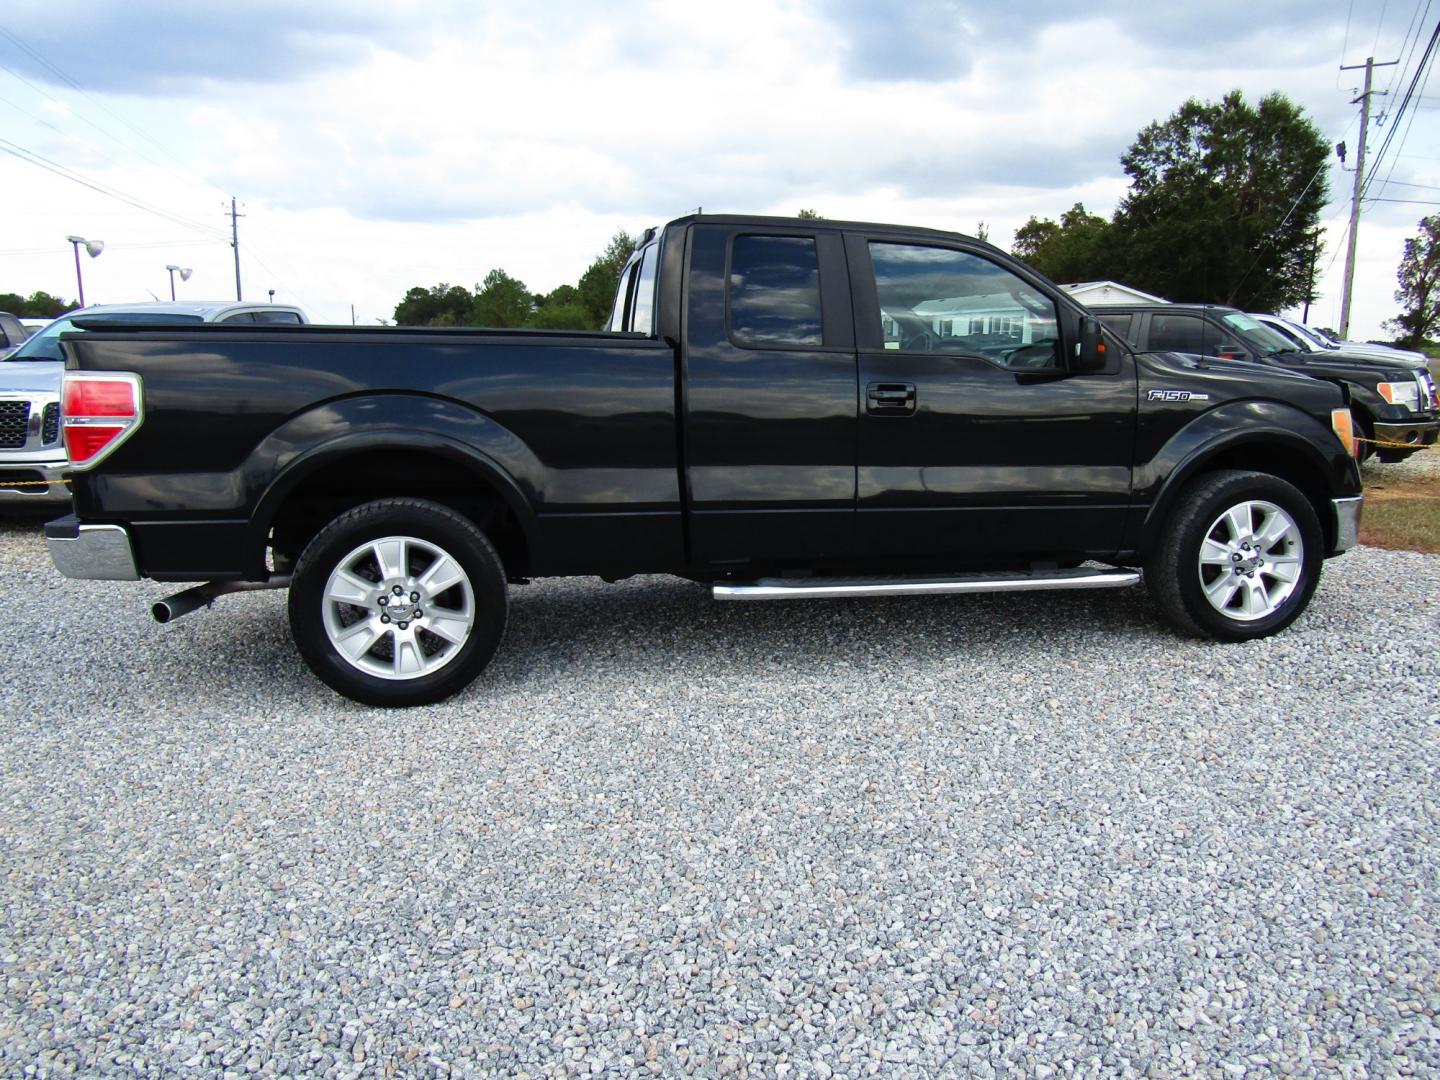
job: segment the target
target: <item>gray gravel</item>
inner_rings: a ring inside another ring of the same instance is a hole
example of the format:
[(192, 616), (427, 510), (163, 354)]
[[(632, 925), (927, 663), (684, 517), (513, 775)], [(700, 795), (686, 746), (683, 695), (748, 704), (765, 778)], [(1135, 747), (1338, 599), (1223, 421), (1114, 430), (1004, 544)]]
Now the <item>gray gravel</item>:
[(789, 1076), (1435, 1075), (1440, 1069), (1440, 757), (1440, 557), (1360, 549), (1331, 564), (1309, 615), (1278, 639), (1229, 647), (1182, 641), (1158, 626), (1143, 592), (724, 606), (671, 579), (544, 582), (515, 591), (510, 635), (498, 661), (471, 691), (446, 705), (398, 713), (353, 706), (312, 680), (291, 649), (281, 594), (239, 595), (166, 628), (144, 614), (163, 585), (65, 582), (49, 567), (33, 522), (0, 522), (0, 633), (10, 645), (0, 692), (0, 1074), (612, 1075)]

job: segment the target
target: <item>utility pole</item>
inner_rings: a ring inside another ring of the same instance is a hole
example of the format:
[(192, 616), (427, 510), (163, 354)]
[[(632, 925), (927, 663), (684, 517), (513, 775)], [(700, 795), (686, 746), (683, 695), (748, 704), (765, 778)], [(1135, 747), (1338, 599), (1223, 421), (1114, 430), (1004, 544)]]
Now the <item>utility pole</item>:
[(1373, 72), (1374, 67), (1394, 66), (1399, 61), (1393, 61), (1376, 64), (1372, 57), (1368, 57), (1364, 65), (1341, 66), (1341, 70), (1354, 70), (1363, 66), (1365, 73), (1364, 89), (1359, 98), (1352, 100), (1351, 104), (1361, 103), (1362, 111), (1348, 235), (1347, 252), (1343, 285), (1339, 335), (1343, 341), (1347, 338), (1350, 318), (1362, 190), (1364, 179), (1364, 168)]
[(242, 301), (240, 261), (238, 243), (238, 217), (246, 215), (238, 215), (236, 198), (232, 196), (229, 213), (231, 218), (232, 230), (232, 247), (234, 254), (236, 293), (236, 301)]
[(1320, 239), (1320, 229), (1316, 228), (1312, 234), (1312, 250), (1309, 264), (1307, 289), (1302, 316), (1302, 324), (1308, 324), (1308, 315), (1311, 304), (1315, 298), (1315, 272), (1318, 259), (1318, 251)]

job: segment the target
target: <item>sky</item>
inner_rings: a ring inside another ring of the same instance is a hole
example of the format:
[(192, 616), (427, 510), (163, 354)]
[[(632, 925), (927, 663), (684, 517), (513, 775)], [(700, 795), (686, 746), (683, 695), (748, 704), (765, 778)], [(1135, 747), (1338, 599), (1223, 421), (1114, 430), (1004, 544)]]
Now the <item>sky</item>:
[[(336, 0), (219, 5), (138, 0), (6, 0), (0, 25), (0, 291), (77, 296), (72, 234), (105, 242), (102, 254), (80, 259), (88, 304), (169, 298), (171, 264), (194, 270), (174, 285), (181, 300), (235, 297), (229, 199), (236, 197), (243, 298), (300, 303), (316, 322), (386, 321), (408, 288), (446, 283), (472, 287), (498, 266), (540, 293), (576, 279), (619, 229), (633, 233), (693, 211), (790, 214), (807, 207), (826, 216), (977, 232), (1004, 248), (1030, 216), (1056, 218), (1077, 202), (1108, 217), (1127, 191), (1119, 159), (1143, 126), (1172, 114), (1188, 97), (1212, 101), (1237, 88), (1251, 101), (1277, 90), (1299, 104), (1331, 143), (1347, 141), (1353, 169), (1363, 72), (1340, 66), (1400, 59), (1376, 71), (1370, 159), (1395, 129), (1360, 225), (1351, 337), (1376, 337), (1397, 313), (1395, 270), (1419, 219), (1440, 209), (1440, 91), (1397, 121), (1392, 118), (1440, 16), (1440, 0), (1281, 0), (1179, 5), (1093, 0), (1085, 6), (1020, 0), (912, 0), (902, 5), (850, 0), (703, 3)], [(1309, 321), (1337, 326), (1353, 174), (1332, 160), (1319, 300)]]

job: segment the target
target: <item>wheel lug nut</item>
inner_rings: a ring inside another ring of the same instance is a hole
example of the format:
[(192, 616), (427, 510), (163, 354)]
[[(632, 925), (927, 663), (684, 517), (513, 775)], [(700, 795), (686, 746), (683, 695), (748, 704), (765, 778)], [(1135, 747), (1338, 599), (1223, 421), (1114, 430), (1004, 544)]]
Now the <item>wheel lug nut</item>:
[(379, 596), (377, 603), (382, 607), (388, 605), (388, 597), (384, 596)]
[(408, 629), (409, 624), (405, 621), (401, 621), (398, 625), (400, 630), (404, 631)]
[(397, 585), (393, 587), (393, 591), (394, 595), (399, 596), (403, 594), (403, 590), (401, 586)]
[(387, 624), (391, 622), (390, 616), (382, 614), (381, 618), (381, 622)]
[(412, 592), (410, 595), (410, 602), (418, 602), (420, 598), (419, 592)]

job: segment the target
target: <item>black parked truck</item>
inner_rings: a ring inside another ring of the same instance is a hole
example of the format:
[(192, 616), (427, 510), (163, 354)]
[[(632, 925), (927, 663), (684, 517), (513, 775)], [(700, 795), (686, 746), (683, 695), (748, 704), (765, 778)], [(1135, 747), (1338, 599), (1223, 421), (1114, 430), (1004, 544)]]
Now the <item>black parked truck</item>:
[(625, 268), (608, 329), (602, 332), (263, 326), (175, 328), (95, 325), (66, 339), (63, 426), (73, 466), (74, 513), (45, 527), (54, 563), (69, 577), (202, 582), (154, 605), (163, 622), (233, 590), (288, 586), (293, 638), (314, 673), (339, 692), (369, 704), (410, 705), (438, 700), (468, 685), (493, 656), (505, 628), (508, 586), (536, 576), (669, 573), (709, 584), (717, 598), (733, 600), (1114, 587), (1146, 582), (1166, 618), (1183, 632), (1234, 641), (1269, 635), (1292, 623), (1312, 597), (1323, 560), (1355, 544), (1362, 495), (1343, 392), (1330, 383), (1245, 363), (1132, 350), (1051, 282), (993, 247), (950, 232), (834, 221), (695, 215), (650, 232)]
[(1093, 306), (1090, 310), (1135, 349), (1170, 350), (1241, 360), (1291, 370), (1343, 386), (1349, 400), (1360, 460), (1377, 453), (1380, 462), (1398, 462), (1434, 444), (1440, 431), (1440, 409), (1435, 384), (1426, 368), (1398, 357), (1393, 358), (1335, 350), (1308, 351), (1253, 316), (1219, 305), (1155, 303)]

